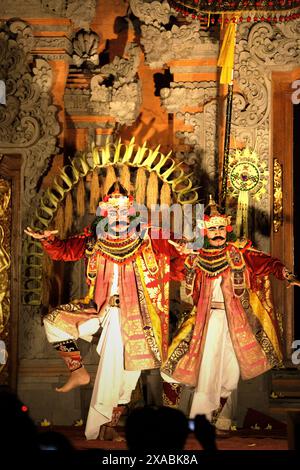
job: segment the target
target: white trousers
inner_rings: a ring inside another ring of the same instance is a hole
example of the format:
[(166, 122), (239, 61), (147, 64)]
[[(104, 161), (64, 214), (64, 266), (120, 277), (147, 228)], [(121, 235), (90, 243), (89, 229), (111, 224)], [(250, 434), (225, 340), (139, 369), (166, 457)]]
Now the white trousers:
[[(124, 347), (121, 332), (120, 313), (120, 309), (116, 307), (108, 307), (102, 320), (101, 324), (103, 328), (97, 348), (100, 358), (91, 400), (85, 432), (86, 439), (97, 439), (99, 434), (100, 426), (110, 421), (112, 417), (113, 408), (119, 404), (125, 404), (130, 402), (132, 392), (135, 388), (141, 371), (126, 371), (124, 368)], [(82, 338), (86, 339), (91, 337), (99, 328), (99, 319), (94, 319), (88, 320), (80, 325), (77, 338), (52, 325), (45, 319), (44, 323), (47, 337), (50, 342), (64, 341), (64, 340)]]
[(190, 417), (193, 418), (198, 414), (205, 414), (210, 419), (211, 412), (219, 407), (221, 397), (226, 398), (237, 388), (240, 372), (238, 362), (233, 347), (229, 331), (225, 310), (219, 309), (212, 309), (208, 325), (202, 360), (199, 373), (197, 386), (196, 386), (192, 401), (190, 413)]

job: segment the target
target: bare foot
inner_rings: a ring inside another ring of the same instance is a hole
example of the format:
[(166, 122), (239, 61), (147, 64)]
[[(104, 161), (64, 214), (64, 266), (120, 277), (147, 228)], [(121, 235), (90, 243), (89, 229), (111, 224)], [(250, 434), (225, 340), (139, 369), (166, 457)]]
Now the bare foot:
[(80, 386), (88, 384), (90, 381), (90, 376), (86, 369), (82, 367), (72, 372), (71, 372), (70, 376), (66, 384), (59, 388), (55, 388), (57, 392), (64, 392), (62, 393), (68, 392), (73, 389)]

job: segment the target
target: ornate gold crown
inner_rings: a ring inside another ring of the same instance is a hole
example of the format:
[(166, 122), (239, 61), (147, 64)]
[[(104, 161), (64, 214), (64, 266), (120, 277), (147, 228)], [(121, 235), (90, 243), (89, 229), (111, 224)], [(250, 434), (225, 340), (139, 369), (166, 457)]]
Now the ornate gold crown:
[(132, 195), (128, 195), (121, 192), (119, 182), (117, 182), (113, 185), (114, 189), (112, 192), (108, 194), (99, 202), (99, 206), (102, 208), (106, 208), (111, 207), (118, 208), (122, 206), (127, 207), (131, 207), (133, 203), (134, 199)]
[(209, 197), (209, 202), (207, 206), (205, 207), (204, 212), (205, 213), (204, 218), (204, 222), (205, 228), (207, 228), (219, 226), (225, 226), (230, 225), (231, 219), (231, 217), (224, 214), (224, 215), (219, 212), (218, 207), (215, 201), (212, 196), (211, 194)]

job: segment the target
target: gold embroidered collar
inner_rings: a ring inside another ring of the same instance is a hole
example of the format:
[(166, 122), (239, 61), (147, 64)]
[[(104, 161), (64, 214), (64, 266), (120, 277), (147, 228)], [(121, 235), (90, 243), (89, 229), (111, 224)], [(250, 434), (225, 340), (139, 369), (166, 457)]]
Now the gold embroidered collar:
[(113, 238), (99, 239), (91, 246), (86, 249), (87, 256), (90, 256), (96, 252), (99, 252), (105, 257), (116, 263), (122, 264), (134, 258), (141, 247), (145, 239), (139, 237), (137, 234), (130, 234), (125, 238)]
[(227, 254), (227, 244), (224, 248), (208, 249), (202, 249), (198, 254), (195, 260), (195, 267), (200, 269), (206, 273), (209, 277), (213, 277), (217, 276), (226, 270), (229, 266)]

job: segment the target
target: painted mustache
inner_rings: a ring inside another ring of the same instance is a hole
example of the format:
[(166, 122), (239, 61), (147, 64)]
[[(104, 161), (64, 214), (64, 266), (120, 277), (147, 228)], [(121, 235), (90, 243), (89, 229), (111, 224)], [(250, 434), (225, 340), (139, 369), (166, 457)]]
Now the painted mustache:
[(115, 222), (107, 225), (109, 231), (114, 232), (116, 231), (121, 232), (128, 230), (129, 224), (124, 222)]
[(108, 226), (113, 227), (118, 226), (122, 226), (127, 227), (129, 225), (128, 222), (122, 221), (115, 221), (113, 222), (108, 224)]
[(214, 241), (221, 240), (225, 240), (225, 237), (219, 236), (217, 236), (211, 239)]

